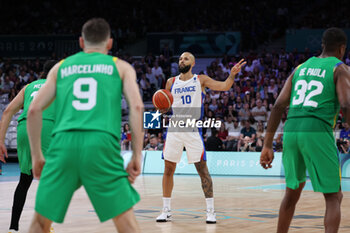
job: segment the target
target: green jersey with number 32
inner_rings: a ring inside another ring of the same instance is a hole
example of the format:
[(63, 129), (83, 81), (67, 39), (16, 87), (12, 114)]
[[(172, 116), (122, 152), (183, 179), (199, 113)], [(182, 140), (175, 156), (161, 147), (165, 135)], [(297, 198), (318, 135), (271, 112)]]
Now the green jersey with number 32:
[(334, 71), (342, 62), (338, 59), (334, 57), (320, 58), (316, 57), (312, 57), (298, 67), (295, 72), (292, 81), (292, 86), (290, 104), (288, 115), (288, 118), (312, 117), (320, 119), (332, 127), (334, 127), (339, 110), (339, 104), (334, 81)]
[(99, 53), (90, 53), (80, 52), (69, 57), (62, 61), (57, 73), (56, 102), (56, 120), (53, 134), (63, 131), (77, 130), (82, 131), (88, 130), (91, 131), (103, 131), (109, 133), (120, 140), (121, 114), (122, 82), (115, 64), (117, 58), (107, 55)]
[[(24, 92), (24, 96), (23, 111), (21, 115), (19, 116), (18, 121), (19, 122), (26, 119), (28, 110), (31, 103), (41, 87), (43, 86), (46, 81), (46, 79), (39, 79), (39, 80), (31, 82), (31, 83), (27, 85)], [(52, 122), (55, 118), (55, 115), (54, 102), (43, 112), (42, 119), (47, 120), (52, 120)]]

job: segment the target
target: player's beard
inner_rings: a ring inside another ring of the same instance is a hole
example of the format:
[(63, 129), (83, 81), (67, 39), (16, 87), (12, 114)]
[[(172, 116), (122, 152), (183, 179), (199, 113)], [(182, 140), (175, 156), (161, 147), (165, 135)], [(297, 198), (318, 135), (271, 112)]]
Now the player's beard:
[(191, 68), (191, 65), (186, 65), (188, 66), (182, 66), (184, 67), (179, 66), (179, 72), (184, 74), (188, 72)]

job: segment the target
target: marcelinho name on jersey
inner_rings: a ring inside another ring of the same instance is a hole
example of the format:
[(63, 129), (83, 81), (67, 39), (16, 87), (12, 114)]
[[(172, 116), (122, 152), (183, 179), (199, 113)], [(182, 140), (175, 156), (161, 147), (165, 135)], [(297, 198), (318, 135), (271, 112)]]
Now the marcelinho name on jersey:
[(33, 88), (36, 89), (40, 89), (44, 84), (35, 84)]
[(61, 69), (61, 78), (62, 78), (73, 75), (74, 74), (82, 74), (95, 73), (99, 73), (103, 74), (112, 75), (114, 69), (112, 65), (100, 64), (95, 64), (93, 65), (76, 65), (68, 66), (64, 68)]
[[(304, 68), (300, 70), (299, 76), (303, 76), (305, 75), (310, 76), (314, 76), (322, 78), (324, 78), (326, 73), (326, 70), (323, 70), (319, 68)], [(306, 75), (305, 73), (306, 71)]]
[(190, 87), (176, 88), (174, 90), (175, 94), (179, 94), (187, 92), (192, 92), (196, 91), (195, 88), (195, 86), (188, 86)]

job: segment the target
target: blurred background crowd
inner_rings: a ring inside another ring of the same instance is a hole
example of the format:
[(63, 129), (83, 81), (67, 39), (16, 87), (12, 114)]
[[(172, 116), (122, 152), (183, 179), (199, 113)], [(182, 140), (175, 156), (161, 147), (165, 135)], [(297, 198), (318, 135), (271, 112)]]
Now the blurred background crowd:
[[(216, 80), (223, 81), (228, 77), (231, 68), (243, 57), (248, 63), (237, 76), (231, 90), (224, 92), (218, 92), (207, 89), (204, 102), (204, 119), (213, 118), (222, 122), (222, 127), (202, 131), (207, 150), (248, 151), (260, 151), (263, 145), (267, 122), (273, 105), (287, 78), (296, 67), (312, 56), (317, 56), (319, 52), (310, 52), (307, 48), (303, 51), (286, 52), (284, 46), (272, 49), (261, 48), (283, 37), (289, 29), (324, 28), (336, 25), (345, 28), (349, 28), (350, 21), (343, 17), (350, 7), (350, 2), (320, 0), (310, 0), (307, 5), (303, 0), (285, 1), (278, 0), (244, 1), (234, 5), (232, 1), (217, 2), (209, 0), (199, 1), (170, 0), (165, 3), (159, 0), (151, 1), (144, 5), (142, 0), (119, 1), (115, 2), (105, 1), (79, 1), (70, 2), (38, 1), (34, 0), (29, 4), (18, 4), (14, 1), (1, 1), (0, 6), (0, 25), (2, 29), (0, 35), (79, 35), (83, 23), (89, 18), (101, 16), (107, 19), (111, 25), (112, 36), (116, 43), (110, 53), (125, 60), (135, 67), (140, 91), (147, 110), (153, 110), (151, 99), (154, 92), (165, 87), (166, 79), (178, 75), (178, 56), (167, 43), (156, 55), (152, 50), (141, 56), (132, 56), (123, 50), (154, 32), (179, 33), (191, 32), (195, 33), (237, 31), (241, 33), (241, 42), (235, 55), (222, 55), (205, 59), (201, 57), (196, 59), (195, 73), (207, 75)], [(54, 52), (51, 57), (29, 58), (0, 58), (0, 114), (7, 105), (25, 85), (41, 77), (43, 63), (49, 59), (59, 60), (69, 55), (58, 56)], [(144, 145), (145, 150), (162, 150), (166, 134), (165, 129), (158, 130), (146, 130)], [(338, 148), (341, 152), (349, 153), (349, 126), (343, 123), (340, 112), (335, 129)], [(128, 118), (127, 103), (123, 100), (123, 120), (122, 149), (130, 149), (131, 135), (127, 124)], [(283, 150), (283, 127), (287, 115), (286, 111), (274, 139), (274, 151)], [(343, 60), (350, 66), (350, 52)], [(341, 2), (342, 8), (338, 7)]]

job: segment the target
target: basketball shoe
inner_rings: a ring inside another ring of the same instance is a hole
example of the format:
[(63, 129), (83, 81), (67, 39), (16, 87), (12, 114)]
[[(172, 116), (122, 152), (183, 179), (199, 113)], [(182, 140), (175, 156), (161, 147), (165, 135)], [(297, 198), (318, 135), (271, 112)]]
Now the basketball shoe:
[(172, 214), (171, 216), (171, 210), (170, 210), (167, 208), (163, 208), (162, 213), (156, 218), (156, 222), (166, 222), (171, 221)]
[(208, 209), (206, 215), (207, 216), (206, 221), (207, 224), (215, 224), (216, 222), (216, 214), (214, 210), (215, 209)]

